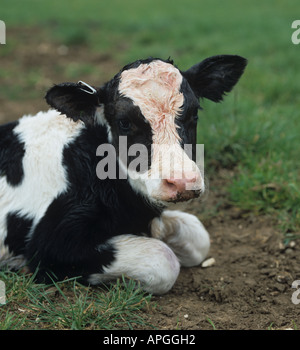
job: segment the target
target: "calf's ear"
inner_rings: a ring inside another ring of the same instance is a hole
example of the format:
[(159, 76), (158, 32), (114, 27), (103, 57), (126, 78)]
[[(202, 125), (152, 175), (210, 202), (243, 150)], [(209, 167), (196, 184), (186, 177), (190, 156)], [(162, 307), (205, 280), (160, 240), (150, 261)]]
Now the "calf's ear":
[(230, 92), (241, 76), (242, 75), (247, 64), (247, 60), (245, 58), (235, 55), (220, 55), (216, 56), (212, 56), (193, 66), (181, 74), (186, 78), (195, 94), (199, 98), (201, 97), (209, 99), (215, 102), (218, 102), (222, 100), (225, 93)]
[(103, 102), (104, 104), (105, 97), (104, 88), (99, 88), (97, 89), (81, 81), (77, 83), (64, 83), (56, 85), (49, 89), (45, 97), (46, 100), (49, 105), (60, 112), (66, 115), (75, 121), (79, 120), (79, 119), (86, 123), (93, 123), (96, 110)]

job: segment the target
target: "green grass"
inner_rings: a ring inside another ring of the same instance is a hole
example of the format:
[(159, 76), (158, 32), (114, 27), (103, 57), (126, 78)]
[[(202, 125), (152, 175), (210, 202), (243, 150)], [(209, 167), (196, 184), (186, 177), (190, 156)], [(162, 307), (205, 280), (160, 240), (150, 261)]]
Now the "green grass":
[(145, 311), (149, 310), (151, 296), (143, 292), (135, 281), (131, 280), (119, 279), (111, 288), (91, 288), (80, 285), (75, 278), (50, 285), (38, 284), (34, 283), (34, 275), (24, 275), (11, 272), (0, 272), (0, 279), (6, 283), (6, 304), (0, 307), (0, 330), (27, 329), (51, 329), (62, 330), (66, 329), (77, 330), (133, 329), (137, 327), (152, 328), (145, 320)]
[(201, 121), (201, 125), (199, 129), (200, 139), (205, 138), (206, 164), (206, 170), (211, 177), (217, 166), (233, 169), (235, 174), (233, 178), (228, 178), (228, 194), (231, 202), (245, 210), (255, 214), (271, 214), (276, 220), (286, 239), (295, 235), (300, 229), (300, 189), (299, 182), (300, 178), (298, 137), (300, 129), (299, 118), (297, 110), (300, 106), (298, 102), (293, 105), (277, 102), (272, 106), (262, 104), (257, 108), (254, 104), (251, 109), (241, 98), (236, 101), (234, 96), (230, 96), (225, 106), (207, 106)]
[(217, 330), (217, 329), (214, 323), (211, 319), (207, 317), (206, 319), (207, 321), (211, 326), (213, 330)]
[[(117, 72), (116, 68), (136, 59), (150, 56), (166, 58), (170, 56), (182, 70), (207, 57), (216, 54), (239, 54), (250, 60), (245, 74), (232, 93), (219, 105), (205, 100), (200, 103), (205, 108), (200, 114), (198, 142), (205, 145), (205, 170), (209, 177), (215, 176), (217, 169), (221, 167), (235, 170), (227, 182), (228, 199), (235, 205), (252, 214), (273, 216), (286, 241), (299, 237), (300, 227), (300, 167), (299, 163), (300, 107), (299, 81), (300, 61), (300, 45), (293, 45), (291, 41), (291, 23), (297, 18), (298, 0), (277, 1), (230, 0), (223, 2), (219, 0), (175, 0), (171, 1), (155, 0), (114, 0), (106, 1), (92, 0), (54, 1), (27, 0), (26, 5), (17, 0), (10, 0), (1, 6), (1, 19), (6, 22), (7, 32), (6, 45), (0, 45), (0, 98), (20, 102), (43, 97), (45, 88), (54, 82), (83, 79), (100, 84)], [(73, 281), (58, 284), (49, 291), (45, 286), (33, 284), (30, 278), (8, 273), (0, 276), (8, 282), (8, 303), (0, 308), (0, 328), (74, 328), (79, 329), (119, 327), (131, 328), (136, 320), (131, 312), (146, 304), (148, 299), (136, 292), (131, 285), (123, 287), (118, 286), (106, 292), (83, 288)], [(72, 49), (74, 57), (62, 64), (60, 55), (51, 54), (52, 63), (42, 61), (39, 57), (28, 67), (27, 62), (36, 57), (36, 49), (41, 45), (51, 44), (51, 51), (55, 46), (64, 45)], [(93, 58), (96, 54), (105, 57), (114, 65), (109, 69)], [(30, 44), (31, 56), (22, 56), (26, 46)], [(75, 61), (77, 53), (81, 52), (80, 61)]]

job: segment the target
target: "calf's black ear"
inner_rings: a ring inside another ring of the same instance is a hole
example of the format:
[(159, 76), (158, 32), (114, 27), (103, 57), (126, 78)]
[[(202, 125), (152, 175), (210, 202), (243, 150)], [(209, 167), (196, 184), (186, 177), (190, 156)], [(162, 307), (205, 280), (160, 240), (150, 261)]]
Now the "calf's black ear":
[(247, 60), (245, 58), (235, 55), (218, 55), (206, 59), (182, 73), (189, 83), (192, 89), (198, 98), (203, 97), (211, 100), (215, 102), (218, 102), (222, 100), (225, 93), (230, 92), (241, 76), (242, 75), (247, 64)]
[(103, 88), (97, 89), (81, 81), (77, 83), (64, 83), (56, 85), (49, 89), (46, 94), (45, 98), (48, 104), (55, 109), (71, 118), (75, 121), (79, 120), (79, 119), (86, 123), (94, 123), (94, 117), (97, 107), (104, 103), (105, 96)]

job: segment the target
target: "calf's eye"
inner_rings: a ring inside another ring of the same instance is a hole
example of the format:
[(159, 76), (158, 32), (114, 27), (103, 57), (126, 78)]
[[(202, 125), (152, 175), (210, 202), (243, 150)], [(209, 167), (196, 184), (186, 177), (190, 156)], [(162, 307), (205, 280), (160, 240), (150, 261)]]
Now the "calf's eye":
[(132, 126), (130, 121), (127, 119), (123, 119), (119, 120), (119, 126), (122, 131), (127, 132), (131, 130), (131, 126)]

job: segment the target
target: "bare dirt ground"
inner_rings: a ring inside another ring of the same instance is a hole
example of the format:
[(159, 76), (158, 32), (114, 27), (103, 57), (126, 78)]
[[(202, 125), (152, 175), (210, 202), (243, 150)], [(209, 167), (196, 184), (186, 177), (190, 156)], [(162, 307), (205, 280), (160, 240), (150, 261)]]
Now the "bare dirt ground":
[[(221, 170), (211, 182), (209, 194), (204, 202), (191, 203), (186, 207), (187, 211), (193, 213), (199, 217), (205, 225), (211, 236), (211, 249), (208, 257), (215, 258), (215, 264), (209, 267), (196, 267), (183, 269), (173, 289), (167, 295), (153, 298), (159, 311), (149, 315), (149, 321), (154, 324), (160, 329), (184, 329), (195, 330), (204, 329), (233, 330), (299, 329), (300, 305), (293, 304), (291, 298), (296, 289), (291, 289), (292, 281), (300, 279), (299, 242), (292, 242), (285, 247), (282, 242), (282, 236), (271, 218), (263, 216), (259, 217), (246, 213), (230, 205), (226, 198), (226, 194), (222, 189), (232, 174), (225, 170)], [(210, 218), (205, 213), (210, 211), (214, 212), (217, 206), (217, 213)]]
[[(211, 236), (211, 248), (209, 256), (215, 258), (215, 264), (209, 267), (198, 267), (183, 269), (173, 289), (166, 295), (152, 298), (158, 306), (146, 314), (149, 323), (154, 325), (159, 329), (218, 329), (222, 330), (235, 329), (300, 329), (300, 306), (292, 303), (291, 298), (294, 291), (291, 287), (293, 281), (300, 278), (300, 244), (298, 240), (289, 246), (283, 247), (282, 236), (271, 218), (254, 216), (250, 213), (245, 213), (229, 204), (224, 186), (233, 174), (225, 170), (221, 170), (210, 179), (209, 192), (205, 200), (188, 203), (185, 210), (198, 216), (204, 223)], [(24, 88), (24, 96), (30, 95), (26, 89), (31, 88), (40, 93), (40, 97), (24, 98), (16, 101), (0, 95), (0, 123), (16, 119), (27, 113), (34, 114), (40, 110), (48, 109), (43, 98), (45, 92), (52, 84), (65, 81), (64, 72), (71, 64), (77, 69), (82, 62), (89, 63), (94, 67), (92, 71), (80, 75), (76, 80), (85, 80), (91, 84), (97, 81), (104, 82), (119, 70), (119, 66), (112, 61), (110, 57), (104, 57), (99, 54), (87, 54), (85, 48), (68, 48), (40, 41), (32, 42), (32, 37), (23, 29), (24, 37), (18, 32), (20, 42), (12, 52), (1, 58), (1, 71), (16, 69), (16, 73), (13, 77), (9, 74), (1, 80), (1, 90), (7, 86), (18, 85)], [(26, 79), (20, 72), (33, 71), (37, 70), (40, 78), (28, 88)], [(94, 72), (100, 72), (101, 80)]]

